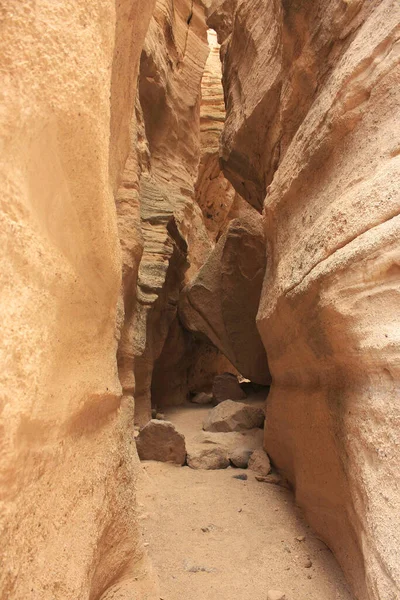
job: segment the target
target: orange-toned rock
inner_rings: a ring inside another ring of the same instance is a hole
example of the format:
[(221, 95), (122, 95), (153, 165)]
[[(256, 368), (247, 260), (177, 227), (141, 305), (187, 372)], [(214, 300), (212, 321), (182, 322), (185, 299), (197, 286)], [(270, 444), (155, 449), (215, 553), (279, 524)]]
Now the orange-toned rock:
[(0, 235), (1, 343), (0, 490), (1, 502), (0, 595), (1, 599), (70, 600), (110, 597), (108, 592), (124, 578), (125, 598), (137, 595), (160, 598), (141, 541), (135, 514), (135, 472), (139, 465), (132, 441), (133, 400), (122, 396), (116, 365), (116, 310), (121, 277), (121, 261), (114, 199), (129, 150), (129, 125), (134, 104), (139, 59), (154, 3), (148, 0), (122, 0), (117, 3), (85, 1), (67, 3), (44, 0), (39, 3), (7, 2), (2, 4), (1, 69), (1, 179)]
[(265, 249), (261, 218), (254, 210), (254, 214), (231, 221), (226, 231), (219, 240), (214, 250), (197, 275), (181, 293), (179, 313), (184, 324), (191, 331), (203, 333), (225, 354), (240, 373), (251, 380), (261, 384), (269, 384), (270, 378), (265, 351), (255, 324), (266, 263)]
[[(264, 207), (268, 262), (257, 323), (266, 348), (273, 381), (267, 409), (266, 448), (274, 463), (296, 487), (297, 498), (315, 529), (325, 539), (341, 563), (358, 600), (380, 600), (400, 597), (400, 564), (398, 558), (400, 527), (398, 523), (400, 456), (398, 389), (400, 356), (397, 320), (399, 309), (399, 175), (397, 131), (399, 127), (399, 61), (394, 50), (399, 42), (400, 6), (394, 1), (351, 2), (320, 0), (316, 2), (239, 2), (234, 7), (232, 36), (225, 37), (222, 47), (224, 81), (228, 112), (223, 141), (223, 159), (226, 176), (253, 206)], [(217, 23), (226, 8), (225, 2), (212, 18), (209, 23)]]

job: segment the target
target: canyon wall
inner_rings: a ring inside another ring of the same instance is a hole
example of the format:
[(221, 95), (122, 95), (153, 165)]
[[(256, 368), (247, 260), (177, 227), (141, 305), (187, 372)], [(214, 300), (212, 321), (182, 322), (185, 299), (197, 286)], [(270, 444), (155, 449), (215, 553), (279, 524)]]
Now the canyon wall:
[(0, 217), (1, 275), (1, 417), (0, 500), (1, 543), (0, 598), (5, 599), (65, 600), (133, 597), (158, 598), (157, 586), (142, 547), (135, 514), (134, 492), (138, 461), (133, 440), (133, 403), (126, 397), (122, 398), (116, 363), (117, 335), (116, 310), (121, 278), (121, 259), (114, 198), (129, 150), (131, 122), (141, 50), (154, 6), (150, 0), (89, 1), (66, 4), (43, 0), (40, 4), (7, 2), (2, 6), (1, 70), (2, 74), (1, 165), (2, 196)]
[(399, 314), (400, 302), (399, 93), (399, 4), (393, 0), (371, 1), (320, 0), (314, 3), (258, 0), (211, 3), (209, 24), (217, 29), (221, 46), (227, 115), (223, 137), (222, 162), (226, 176), (251, 205), (264, 210), (268, 259), (257, 323), (267, 352), (273, 383), (268, 401), (265, 444), (274, 463), (294, 485), (297, 499), (312, 525), (330, 546), (339, 560), (358, 600), (394, 600), (400, 597), (399, 526), (400, 497)]

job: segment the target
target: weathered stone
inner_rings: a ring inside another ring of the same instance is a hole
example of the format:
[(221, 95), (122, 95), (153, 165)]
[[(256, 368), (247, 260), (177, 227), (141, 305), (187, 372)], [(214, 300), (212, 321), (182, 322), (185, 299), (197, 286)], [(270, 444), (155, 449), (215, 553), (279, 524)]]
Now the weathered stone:
[(171, 422), (155, 420), (150, 420), (148, 424), (142, 428), (139, 435), (136, 439), (136, 444), (139, 457), (142, 460), (153, 460), (163, 462), (171, 462), (183, 465), (186, 459), (186, 449), (184, 436), (176, 430), (175, 426)]
[(262, 222), (262, 217), (254, 211), (254, 214), (246, 214), (231, 221), (207, 260), (199, 271), (182, 292), (179, 303), (179, 315), (185, 327), (194, 332), (200, 332), (210, 340), (224, 353), (239, 372), (251, 380), (261, 384), (270, 384), (270, 378), (266, 354), (255, 321), (260, 300), (261, 290), (266, 264), (266, 252)]
[[(222, 163), (226, 177), (251, 204), (263, 210), (268, 252), (268, 264), (257, 319), (274, 382), (268, 399), (265, 446), (274, 463), (296, 488), (296, 498), (313, 526), (322, 534), (344, 569), (357, 598), (371, 600), (400, 596), (400, 564), (398, 557), (400, 522), (393, 515), (399, 512), (399, 484), (400, 462), (398, 389), (400, 357), (397, 331), (400, 216), (398, 148), (400, 71), (398, 59), (391, 50), (398, 42), (400, 4), (392, 0), (344, 3), (338, 0), (317, 0), (310, 2), (237, 1), (209, 3), (217, 9), (209, 22), (221, 29), (223, 72), (227, 117), (222, 142)], [(329, 498), (329, 510), (321, 510)], [(226, 31), (229, 17), (233, 26)]]
[(202, 392), (195, 395), (190, 398), (190, 402), (197, 404), (204, 405), (212, 403), (213, 398), (212, 394), (208, 394), (204, 392)]
[(240, 385), (236, 376), (231, 373), (223, 373), (223, 374), (216, 376), (213, 383), (212, 391), (214, 400), (218, 404), (226, 400), (241, 400), (246, 398), (246, 394)]
[[(0, 142), (1, 150), (0, 178), (2, 193), (0, 208), (0, 390), (0, 501), (0, 597), (5, 599), (66, 600), (104, 597), (123, 571), (131, 598), (137, 596), (137, 564), (140, 559), (149, 598), (159, 598), (157, 591), (151, 594), (152, 571), (142, 546), (135, 508), (135, 474), (139, 465), (132, 447), (134, 403), (131, 392), (122, 395), (116, 360), (116, 349), (122, 317), (118, 299), (122, 268), (115, 199), (130, 147), (129, 128), (136, 95), (137, 74), (144, 40), (155, 0), (120, 0), (116, 2), (73, 1), (69, 3), (45, 0), (39, 3), (7, 1), (1, 5), (0, 68), (1, 80)], [(140, 239), (132, 254), (133, 277), (140, 254)]]
[(203, 423), (203, 428), (205, 431), (218, 432), (231, 432), (262, 427), (265, 419), (264, 413), (262, 409), (238, 402), (230, 400), (226, 400), (211, 410), (209, 412)]
[(261, 448), (257, 449), (252, 453), (248, 463), (248, 468), (260, 475), (266, 477), (271, 471), (271, 466), (269, 458), (266, 452)]
[(244, 447), (240, 447), (232, 450), (229, 455), (229, 459), (234, 466), (240, 468), (247, 468), (249, 461), (251, 455), (253, 454), (254, 450)]
[(187, 462), (188, 466), (194, 469), (204, 469), (209, 470), (224, 469), (229, 466), (229, 458), (226, 450), (218, 446), (199, 445), (189, 448), (187, 456)]

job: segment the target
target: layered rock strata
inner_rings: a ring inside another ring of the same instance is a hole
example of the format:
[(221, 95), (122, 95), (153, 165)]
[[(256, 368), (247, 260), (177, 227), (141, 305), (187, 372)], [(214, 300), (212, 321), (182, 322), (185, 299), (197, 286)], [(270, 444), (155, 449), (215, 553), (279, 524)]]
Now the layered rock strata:
[[(399, 145), (395, 133), (399, 127), (399, 4), (391, 0), (364, 2), (321, 1), (294, 2), (239, 1), (234, 3), (223, 2), (210, 19), (211, 26), (220, 27), (227, 119), (222, 142), (225, 174), (252, 205), (264, 210), (268, 260), (257, 324), (267, 351), (273, 382), (268, 402), (265, 445), (272, 460), (295, 486), (297, 498), (315, 528), (338, 556), (358, 600), (396, 599), (400, 594), (398, 553), (400, 530), (398, 525), (400, 446), (398, 423), (399, 339), (396, 324), (399, 307)], [(231, 32), (224, 27), (231, 19)]]

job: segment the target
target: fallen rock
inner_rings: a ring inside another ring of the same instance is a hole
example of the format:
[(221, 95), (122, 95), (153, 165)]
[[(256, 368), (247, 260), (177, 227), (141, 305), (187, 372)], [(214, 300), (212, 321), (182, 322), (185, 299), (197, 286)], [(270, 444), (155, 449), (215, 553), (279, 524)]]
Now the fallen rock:
[(278, 473), (272, 473), (266, 476), (256, 475), (255, 478), (257, 481), (274, 485), (278, 485), (285, 488), (290, 489), (290, 486), (287, 480), (281, 477)]
[(248, 468), (262, 476), (265, 477), (271, 472), (271, 466), (269, 458), (266, 452), (262, 448), (258, 448), (260, 449), (255, 450), (250, 457), (248, 464)]
[(234, 467), (246, 469), (248, 466), (249, 460), (251, 455), (253, 454), (254, 450), (246, 447), (240, 447), (238, 448), (234, 448), (230, 454), (229, 453), (229, 458)]
[(241, 400), (246, 398), (247, 396), (245, 392), (240, 385), (236, 376), (231, 373), (224, 373), (215, 377), (212, 390), (215, 403), (218, 404), (229, 399), (230, 400)]
[(206, 431), (221, 432), (231, 432), (262, 427), (265, 419), (263, 409), (230, 400), (226, 400), (218, 405), (209, 412), (203, 423), (203, 428)]
[(286, 596), (283, 592), (275, 590), (269, 590), (267, 596), (267, 600), (286, 600)]
[(241, 480), (246, 481), (248, 478), (247, 474), (239, 474), (237, 475), (233, 475), (233, 479), (234, 478), (238, 480)]
[(204, 392), (201, 392), (190, 398), (190, 402), (194, 403), (195, 404), (204, 405), (212, 403), (213, 399), (213, 396)]
[(139, 457), (142, 460), (153, 460), (163, 462), (171, 462), (183, 465), (186, 459), (186, 452), (185, 439), (183, 435), (177, 431), (174, 425), (168, 421), (150, 420), (146, 426), (140, 431), (139, 435), (136, 439), (136, 444)]
[(227, 452), (226, 450), (218, 446), (197, 446), (192, 448), (187, 455), (187, 462), (188, 466), (194, 469), (214, 470), (227, 468), (230, 464)]

